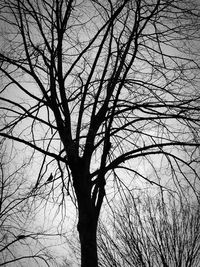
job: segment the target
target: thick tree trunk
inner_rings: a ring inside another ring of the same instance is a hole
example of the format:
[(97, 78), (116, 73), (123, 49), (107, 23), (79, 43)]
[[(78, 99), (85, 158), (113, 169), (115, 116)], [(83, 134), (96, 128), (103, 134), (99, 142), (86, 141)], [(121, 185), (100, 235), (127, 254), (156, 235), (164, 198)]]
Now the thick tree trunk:
[(84, 214), (81, 216), (79, 218), (78, 228), (80, 241), (81, 247), (81, 267), (98, 267), (97, 245), (96, 235), (97, 231), (97, 224), (94, 220), (92, 215), (88, 213), (89, 214)]
[(81, 248), (81, 267), (98, 267), (97, 245), (97, 241), (96, 238), (97, 234), (97, 230), (98, 216), (96, 212), (96, 209), (91, 199), (90, 194), (85, 194), (85, 190), (83, 195), (79, 193), (78, 201), (79, 219), (77, 229), (78, 229)]
[(97, 244), (97, 227), (99, 214), (101, 205), (99, 206), (95, 205), (95, 201), (97, 201), (99, 197), (92, 198), (91, 187), (91, 182), (89, 178), (89, 168), (85, 167), (88, 164), (84, 164), (83, 161), (79, 160), (78, 169), (77, 167), (73, 169), (74, 177), (73, 175), (74, 181), (74, 186), (77, 198), (78, 206), (78, 224), (77, 229), (78, 229), (81, 248), (81, 267), (98, 267)]

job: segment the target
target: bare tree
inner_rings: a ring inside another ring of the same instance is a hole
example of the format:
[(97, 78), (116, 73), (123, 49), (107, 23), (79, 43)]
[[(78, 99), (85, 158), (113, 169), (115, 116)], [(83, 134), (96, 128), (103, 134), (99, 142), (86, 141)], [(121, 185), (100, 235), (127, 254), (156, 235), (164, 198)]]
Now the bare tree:
[[(66, 197), (70, 196), (77, 206), (78, 212), (78, 228), (81, 246), (81, 255), (82, 267), (98, 266), (96, 236), (98, 220), (105, 193), (105, 185), (113, 196), (134, 181), (139, 178), (161, 186), (167, 186), (166, 170), (171, 173), (170, 178), (180, 191), (187, 181), (194, 191), (199, 180), (196, 168), (198, 157), (199, 137), (199, 95), (198, 90), (199, 56), (197, 46), (199, 39), (199, 6), (197, 0), (125, 0), (121, 1), (109, 0), (98, 1), (64, 0), (2, 0), (0, 4), (1, 42), (0, 62), (1, 82), (1, 136), (11, 139), (29, 155), (34, 159), (40, 157), (40, 165), (33, 191), (42, 189), (48, 199), (57, 192), (57, 201), (64, 205)], [(46, 192), (47, 185), (51, 189)]]
[(41, 230), (39, 232), (36, 226), (35, 228), (33, 224), (35, 218), (34, 210), (31, 205), (27, 179), (24, 176), (24, 166), (23, 165), (18, 168), (16, 166), (12, 166), (13, 160), (8, 157), (4, 145), (1, 143), (0, 166), (0, 266), (26, 266), (29, 261), (29, 265), (34, 264), (34, 266), (44, 266), (52, 266), (55, 262), (53, 257), (42, 241), (43, 241), (44, 237), (48, 238), (48, 234)]
[(135, 200), (133, 197), (129, 197), (116, 208), (115, 216), (112, 214), (109, 227), (104, 224), (100, 224), (98, 239), (98, 243), (100, 259), (99, 258), (100, 266), (128, 266), (155, 267), (159, 266), (170, 267), (192, 267), (199, 266), (200, 262), (200, 223), (199, 202), (193, 203), (188, 202), (182, 203), (182, 200), (176, 199), (170, 195), (164, 200), (162, 195), (151, 197), (147, 195), (139, 196)]

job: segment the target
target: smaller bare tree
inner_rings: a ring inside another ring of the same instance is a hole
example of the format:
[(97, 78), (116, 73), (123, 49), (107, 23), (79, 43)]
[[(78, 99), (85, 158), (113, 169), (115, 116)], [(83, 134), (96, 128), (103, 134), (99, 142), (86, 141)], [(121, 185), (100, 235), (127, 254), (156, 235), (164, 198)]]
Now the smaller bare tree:
[(136, 199), (132, 197), (125, 200), (119, 208), (116, 207), (115, 220), (111, 219), (109, 227), (105, 227), (103, 223), (100, 224), (99, 235), (98, 234), (99, 244), (100, 266), (116, 266), (159, 267), (193, 267), (200, 266), (200, 208), (199, 204), (195, 204), (178, 200), (168, 194), (165, 200), (162, 193), (155, 197), (146, 196), (141, 196)]
[(23, 172), (24, 172), (23, 165), (19, 168), (15, 167), (11, 167), (12, 161), (6, 154), (6, 150), (2, 141), (0, 143), (0, 196), (0, 266), (27, 266), (27, 262), (33, 266), (52, 266), (56, 263), (49, 249), (44, 244), (44, 237), (48, 238), (48, 234), (34, 226), (34, 218), (35, 214), (32, 206), (31, 205), (31, 195), (26, 192), (30, 191), (28, 188), (28, 181), (24, 176)]

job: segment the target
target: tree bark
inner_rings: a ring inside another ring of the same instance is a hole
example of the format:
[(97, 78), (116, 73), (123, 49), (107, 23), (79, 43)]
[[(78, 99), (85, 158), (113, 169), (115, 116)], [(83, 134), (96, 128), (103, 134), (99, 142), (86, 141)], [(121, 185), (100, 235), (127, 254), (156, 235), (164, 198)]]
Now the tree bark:
[(83, 213), (80, 211), (78, 227), (80, 241), (81, 247), (81, 267), (98, 267), (97, 245), (96, 237), (97, 229), (97, 222), (93, 213), (92, 215), (91, 212), (83, 212)]
[(86, 164), (79, 157), (78, 162), (79, 168), (73, 168), (74, 187), (77, 198), (79, 215), (78, 216), (78, 222), (77, 229), (78, 229), (81, 248), (81, 267), (98, 267), (97, 244), (96, 235), (97, 237), (97, 227), (99, 214), (96, 207), (91, 195), (91, 182), (89, 178), (89, 172)]

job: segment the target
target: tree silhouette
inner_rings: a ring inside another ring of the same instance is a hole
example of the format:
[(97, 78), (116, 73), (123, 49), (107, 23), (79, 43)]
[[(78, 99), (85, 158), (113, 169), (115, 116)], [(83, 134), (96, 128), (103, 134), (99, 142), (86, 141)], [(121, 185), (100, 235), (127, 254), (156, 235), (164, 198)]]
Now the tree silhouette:
[(30, 200), (31, 196), (28, 189), (27, 180), (23, 175), (25, 164), (19, 167), (15, 166), (11, 167), (11, 163), (14, 164), (14, 160), (7, 155), (4, 142), (1, 139), (0, 146), (1, 150), (0, 155), (0, 266), (6, 266), (10, 265), (15, 266), (27, 266), (27, 261), (35, 266), (41, 266), (41, 262), (45, 266), (52, 266), (55, 261), (52, 254), (50, 252), (41, 242), (45, 237), (48, 238), (48, 233), (43, 230), (38, 231), (37, 227), (33, 227), (32, 223), (35, 218), (35, 214), (34, 210), (31, 206), (31, 202)]
[(113, 221), (113, 214), (112, 213), (109, 227), (102, 223), (100, 225), (98, 239), (98, 243), (100, 259), (100, 266), (137, 266), (146, 267), (169, 266), (192, 267), (198, 266), (200, 262), (200, 232), (199, 228), (200, 224), (199, 202), (185, 201), (169, 194), (163, 198), (163, 193), (153, 197), (146, 194), (142, 194), (136, 198), (129, 196), (116, 207)]
[(33, 188), (34, 192), (41, 189), (49, 175), (53, 170), (54, 176), (49, 193), (55, 193), (55, 189), (60, 189), (60, 202), (64, 203), (66, 196), (70, 194), (78, 209), (78, 228), (81, 246), (81, 255), (82, 267), (98, 266), (96, 236), (98, 220), (105, 194), (105, 188), (116, 190), (113, 195), (126, 187), (129, 191), (134, 178), (140, 178), (163, 187), (167, 184), (166, 169), (174, 184), (181, 190), (186, 181), (195, 192), (198, 179), (196, 168), (198, 162), (199, 132), (199, 97), (198, 88), (199, 56), (197, 46), (199, 39), (199, 7), (197, 1), (155, 0), (117, 1), (111, 0), (95, 1), (55, 0), (51, 1), (43, 0), (3, 0), (0, 4), (0, 20), (2, 29), (0, 60), (1, 84), (1, 125), (0, 136), (13, 140), (16, 148), (20, 145), (33, 160), (36, 156), (41, 159), (36, 182)]

